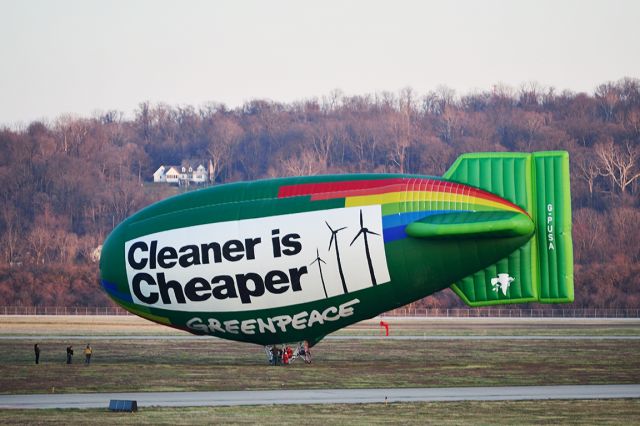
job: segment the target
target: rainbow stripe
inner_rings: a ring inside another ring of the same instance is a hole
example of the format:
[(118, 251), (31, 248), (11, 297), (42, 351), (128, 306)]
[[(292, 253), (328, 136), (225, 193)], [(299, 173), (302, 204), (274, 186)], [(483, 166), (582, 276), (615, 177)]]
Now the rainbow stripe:
[(388, 242), (406, 238), (405, 228), (410, 223), (430, 215), (450, 212), (473, 211), (493, 211), (497, 210), (516, 211), (528, 214), (523, 209), (512, 203), (488, 192), (462, 184), (431, 178), (388, 178), (368, 180), (354, 180), (330, 182), (322, 182), (283, 186), (279, 188), (278, 198), (309, 196), (311, 201), (344, 199), (344, 207), (380, 205), (382, 210), (384, 242)]

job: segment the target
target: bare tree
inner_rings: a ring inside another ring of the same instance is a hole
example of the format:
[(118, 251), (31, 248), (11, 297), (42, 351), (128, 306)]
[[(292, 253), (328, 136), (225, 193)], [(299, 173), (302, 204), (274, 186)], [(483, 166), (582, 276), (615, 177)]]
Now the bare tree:
[(108, 190), (109, 199), (112, 216), (112, 226), (114, 227), (137, 209), (143, 195), (139, 190), (140, 186), (132, 181), (124, 181), (120, 182), (114, 182)]
[(539, 106), (542, 102), (542, 95), (545, 89), (536, 82), (532, 81), (530, 82), (524, 83), (520, 86), (519, 93), (519, 101), (520, 105), (525, 106)]
[(459, 131), (459, 125), (460, 115), (457, 110), (457, 109), (447, 105), (444, 109), (437, 122), (438, 123), (437, 128), (438, 129), (440, 138), (446, 143), (451, 144), (454, 140), (454, 138)]
[(224, 169), (231, 161), (231, 152), (242, 136), (244, 130), (231, 118), (222, 116), (214, 118), (206, 131), (206, 136), (209, 140), (207, 148), (207, 152), (211, 160), (212, 166), (212, 178), (214, 182), (220, 175)]
[(32, 260), (34, 264), (45, 264), (47, 260), (46, 255), (50, 248), (52, 240), (51, 231), (43, 226), (37, 226), (28, 233), (26, 240), (31, 250)]
[(67, 232), (61, 229), (57, 229), (51, 236), (52, 240), (50, 250), (51, 248), (50, 259), (52, 260), (67, 264), (72, 263), (75, 259), (78, 253), (79, 247), (78, 237), (75, 233)]
[(3, 231), (0, 235), (1, 250), (3, 251), (4, 255), (3, 257), (7, 264), (11, 265), (19, 258), (18, 254), (19, 248), (22, 238), (20, 231), (20, 218), (14, 205), (5, 205), (0, 215), (0, 222), (3, 226)]
[(640, 157), (640, 150), (637, 146), (633, 146), (627, 141), (623, 147), (616, 145), (610, 139), (610, 141), (596, 145), (595, 151), (599, 161), (600, 173), (603, 176), (609, 178), (613, 189), (618, 189), (623, 195), (626, 191), (627, 187), (640, 177), (640, 171), (638, 165), (638, 160)]
[(577, 238), (574, 239), (574, 245), (576, 262), (581, 264), (588, 263), (595, 257), (599, 257), (604, 249), (601, 236), (607, 232), (607, 224), (604, 215), (591, 208), (583, 208), (575, 211), (573, 218), (574, 231)]
[(389, 156), (392, 163), (396, 166), (399, 173), (404, 173), (407, 150), (410, 144), (410, 127), (409, 118), (406, 112), (393, 114), (391, 121), (392, 131), (392, 137), (390, 143), (390, 147)]
[(629, 131), (633, 134), (633, 136), (637, 138), (640, 137), (640, 108), (636, 108), (629, 111), (626, 116), (625, 125)]
[(326, 167), (321, 157), (317, 151), (305, 149), (299, 156), (287, 158), (282, 163), (282, 168), (286, 175), (293, 176), (303, 176), (316, 175), (326, 170)]
[(590, 197), (593, 197), (594, 189), (595, 189), (596, 179), (601, 176), (601, 171), (598, 166), (597, 159), (587, 153), (583, 153), (583, 154), (576, 157), (575, 163), (579, 172), (580, 178), (584, 180), (587, 184), (589, 191)]
[(83, 120), (68, 115), (58, 118), (56, 125), (56, 130), (58, 142), (58, 149), (68, 155), (78, 156), (80, 154), (79, 150), (89, 132), (89, 128), (91, 124), (89, 120)]
[[(412, 90), (408, 88), (402, 90), (398, 99), (398, 105), (399, 111), (390, 111), (390, 117), (391, 135), (389, 156), (392, 163), (396, 166), (399, 173), (404, 173), (406, 167), (407, 153), (413, 139), (415, 131), (415, 124), (417, 113), (417, 108), (416, 99)], [(448, 92), (446, 88), (441, 88), (444, 93), (442, 98), (453, 94)]]
[(324, 120), (321, 124), (314, 129), (311, 136), (314, 150), (318, 159), (324, 167), (328, 167), (331, 161), (331, 155), (334, 143), (341, 136), (343, 129), (337, 121), (333, 120)]
[(597, 102), (598, 108), (602, 115), (603, 120), (607, 122), (613, 121), (614, 115), (617, 107), (620, 102), (620, 91), (614, 83), (607, 83), (599, 86), (596, 90), (595, 95)]
[(384, 133), (379, 129), (380, 125), (375, 117), (371, 119), (355, 120), (350, 124), (349, 129), (350, 138), (348, 147), (353, 154), (356, 160), (356, 165), (355, 170), (359, 172), (368, 171), (375, 165), (375, 156), (380, 139), (380, 135)]

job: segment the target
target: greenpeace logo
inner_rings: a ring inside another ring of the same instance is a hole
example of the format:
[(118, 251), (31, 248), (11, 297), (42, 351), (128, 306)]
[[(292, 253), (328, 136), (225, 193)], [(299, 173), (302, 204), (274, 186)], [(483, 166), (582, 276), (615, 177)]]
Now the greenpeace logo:
[(234, 319), (221, 322), (215, 318), (208, 318), (205, 323), (200, 317), (191, 318), (186, 324), (188, 328), (202, 333), (215, 335), (236, 334), (254, 335), (256, 334), (275, 334), (279, 332), (285, 333), (294, 330), (303, 330), (318, 325), (339, 320), (353, 315), (354, 311), (353, 306), (360, 303), (359, 299), (354, 299), (337, 306), (331, 306), (323, 310), (302, 311), (293, 315), (282, 315), (265, 318), (256, 318), (239, 321)]

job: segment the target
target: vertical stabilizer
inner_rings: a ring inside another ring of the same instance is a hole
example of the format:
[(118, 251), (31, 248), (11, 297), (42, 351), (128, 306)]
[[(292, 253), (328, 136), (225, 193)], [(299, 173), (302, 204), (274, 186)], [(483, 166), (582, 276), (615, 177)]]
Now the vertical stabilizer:
[(567, 151), (528, 153), (487, 153), (467, 154), (460, 156), (444, 176), (449, 180), (474, 186), (486, 190), (514, 203), (524, 209), (534, 221), (535, 233), (529, 242), (498, 262), (455, 283), (452, 288), (468, 305), (475, 306), (530, 302), (553, 303), (572, 302), (574, 297), (573, 288), (573, 263), (571, 229), (571, 208), (569, 178), (569, 159)]

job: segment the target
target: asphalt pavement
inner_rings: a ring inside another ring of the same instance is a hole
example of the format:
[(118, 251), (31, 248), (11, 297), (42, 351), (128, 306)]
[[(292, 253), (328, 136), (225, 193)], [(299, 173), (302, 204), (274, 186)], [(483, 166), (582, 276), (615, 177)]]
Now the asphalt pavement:
[(189, 392), (159, 392), (58, 394), (0, 395), (0, 408), (29, 409), (60, 408), (107, 408), (111, 399), (136, 400), (139, 407), (229, 406), (252, 405), (367, 403), (434, 401), (491, 401), (524, 400), (581, 399), (640, 398), (640, 384), (628, 385), (589, 385), (543, 386), (477, 387), (436, 388), (352, 389), (282, 390), (251, 391)]

